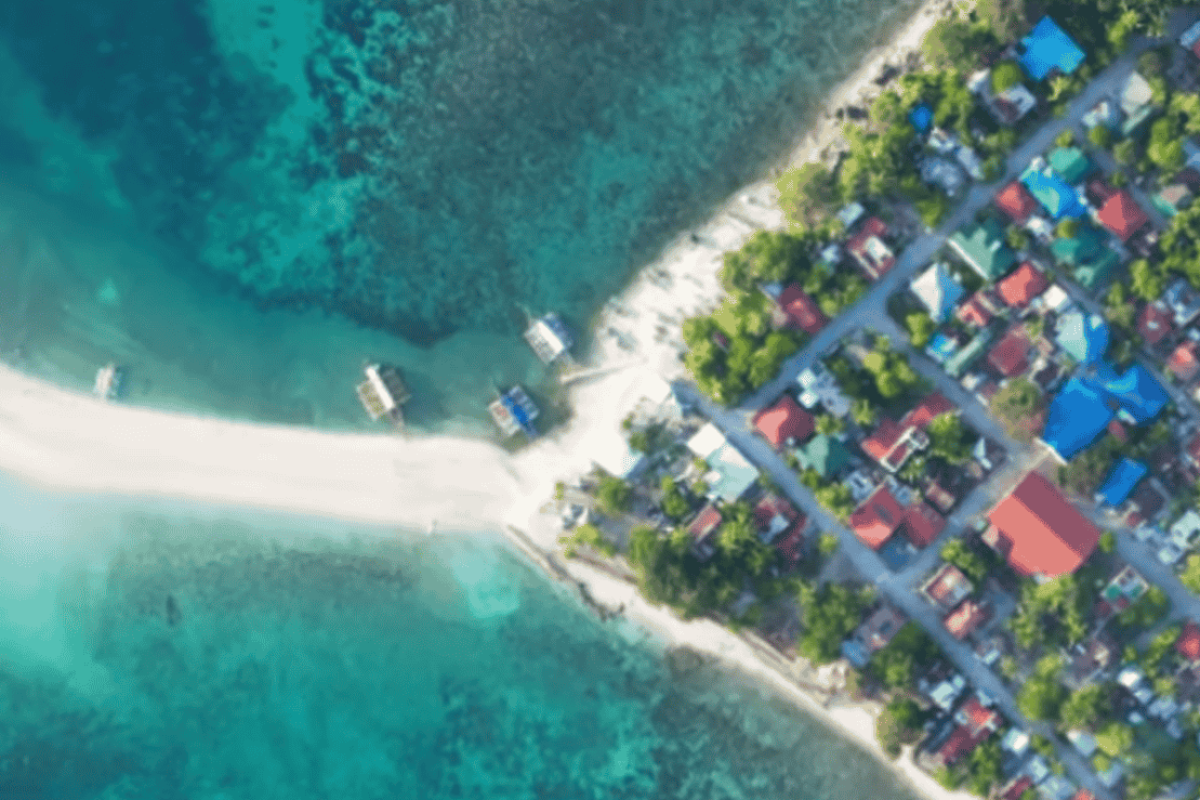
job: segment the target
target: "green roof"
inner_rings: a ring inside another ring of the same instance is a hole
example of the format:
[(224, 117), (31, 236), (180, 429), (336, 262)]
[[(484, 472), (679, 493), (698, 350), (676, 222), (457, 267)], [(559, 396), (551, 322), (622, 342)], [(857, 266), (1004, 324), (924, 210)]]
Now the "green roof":
[(847, 465), (849, 461), (850, 454), (839, 440), (823, 434), (817, 434), (804, 445), (795, 450), (795, 454), (802, 467), (806, 469), (813, 469), (823, 478), (828, 479)]
[(1060, 147), (1050, 153), (1047, 160), (1051, 167), (1068, 183), (1075, 184), (1081, 181), (1092, 169), (1092, 164), (1080, 148), (1076, 147)]
[(979, 333), (966, 345), (950, 357), (942, 367), (950, 377), (957, 379), (977, 360), (982, 356), (987, 349), (991, 341), (991, 334), (985, 329)]
[(967, 226), (954, 233), (950, 238), (951, 245), (968, 264), (986, 279), (995, 280), (1004, 275), (1016, 262), (1016, 254), (1005, 244), (1002, 226), (994, 218), (988, 218), (980, 224)]
[(1077, 283), (1090, 290), (1095, 289), (1108, 281), (1114, 269), (1118, 266), (1120, 259), (1116, 252), (1110, 249), (1104, 248), (1100, 254), (1092, 260), (1075, 268), (1072, 275)]
[(1050, 245), (1050, 249), (1056, 260), (1069, 266), (1076, 267), (1097, 258), (1104, 249), (1102, 236), (1099, 231), (1089, 225), (1081, 224), (1075, 237), (1057, 239)]

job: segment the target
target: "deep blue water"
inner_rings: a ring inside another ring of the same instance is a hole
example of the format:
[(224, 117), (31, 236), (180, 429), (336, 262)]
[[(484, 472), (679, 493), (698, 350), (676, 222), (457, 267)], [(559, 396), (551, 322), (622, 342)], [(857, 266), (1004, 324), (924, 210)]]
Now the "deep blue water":
[(436, 800), (455, 798), (687, 800), (912, 800), (877, 762), (790, 706), (735, 674), (693, 660), (665, 658), (663, 647), (619, 622), (601, 623), (564, 592), (535, 574), (492, 537), (432, 538), (261, 515), (38, 494), (0, 478), (0, 797), (9, 800)]
[(351, 388), (363, 358), (386, 357), (407, 367), (418, 394), (413, 417), (426, 427), (477, 416), (495, 384), (543, 379), (519, 338), (525, 312), (560, 310), (579, 328), (664, 242), (786, 151), (819, 97), (913, 6), (886, 0), (130, 0), (9, 0), (0, 7), (0, 351), (29, 371), (85, 386), (97, 365), (115, 358), (131, 368), (131, 401), (341, 427), (362, 421)]

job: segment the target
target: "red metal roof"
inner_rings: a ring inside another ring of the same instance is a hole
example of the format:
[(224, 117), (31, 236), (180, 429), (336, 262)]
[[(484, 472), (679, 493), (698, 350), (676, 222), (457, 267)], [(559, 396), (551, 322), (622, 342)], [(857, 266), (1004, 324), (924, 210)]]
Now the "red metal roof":
[(1188, 382), (1200, 375), (1200, 345), (1191, 340), (1187, 340), (1176, 347), (1167, 360), (1167, 367), (1180, 381)]
[(968, 578), (953, 564), (945, 563), (922, 588), (923, 593), (928, 597), (944, 608), (950, 608), (963, 599), (972, 591), (972, 585)]
[(1157, 344), (1170, 333), (1173, 327), (1173, 315), (1166, 309), (1155, 303), (1148, 303), (1143, 306), (1137, 320), (1137, 329), (1139, 334), (1147, 344), (1153, 345)]
[(1042, 293), (1049, 285), (1045, 275), (1029, 262), (1024, 262), (1012, 273), (997, 284), (997, 292), (1006, 305), (1014, 308), (1023, 309), (1036, 297)]
[[(871, 217), (864, 222), (857, 233), (846, 242), (846, 248), (872, 278), (877, 279), (891, 269), (895, 262), (894, 255), (883, 240), (888, 232), (886, 224), (877, 217)], [(878, 258), (870, 252), (870, 244), (873, 239), (878, 239), (883, 251), (882, 257)]]
[(808, 439), (813, 433), (815, 426), (815, 419), (806, 411), (789, 395), (784, 395), (773, 405), (759, 411), (754, 418), (754, 424), (759, 431), (776, 449), (780, 449), (790, 440), (801, 442)]
[(988, 619), (989, 613), (983, 606), (972, 600), (966, 600), (954, 611), (945, 617), (944, 624), (948, 632), (957, 639), (963, 639), (974, 631)]
[(790, 563), (794, 563), (799, 560), (800, 550), (804, 542), (803, 529), (803, 522), (794, 526), (788, 534), (775, 543), (776, 550)]
[(828, 319), (820, 310), (815, 301), (796, 284), (791, 284), (783, 290), (778, 299), (778, 305), (785, 316), (789, 327), (797, 328), (811, 335), (815, 335), (828, 324)]
[(976, 292), (956, 310), (956, 317), (963, 322), (981, 328), (987, 325), (994, 316), (982, 297), (981, 292)]
[(904, 533), (913, 544), (919, 547), (926, 547), (933, 543), (944, 528), (946, 523), (944, 518), (928, 504), (919, 501), (911, 505), (906, 509), (903, 523)]
[(1013, 181), (998, 192), (995, 197), (995, 203), (997, 207), (1018, 224), (1025, 222), (1037, 208), (1037, 202), (1019, 181)]
[(716, 507), (710, 504), (703, 509), (689, 527), (688, 531), (696, 541), (700, 541), (708, 537), (718, 529), (722, 522), (722, 515)]
[(939, 760), (946, 766), (950, 766), (972, 751), (993, 733), (999, 722), (999, 717), (996, 712), (983, 706), (973, 695), (959, 710), (956, 719), (962, 720), (958, 726), (947, 740), (938, 750), (936, 754)]
[(1194, 621), (1188, 621), (1184, 626), (1175, 645), (1176, 650), (1184, 657), (1193, 662), (1200, 661), (1200, 627)]
[(953, 404), (938, 391), (927, 396), (898, 423), (887, 417), (881, 419), (873, 432), (867, 437), (860, 441), (860, 446), (867, 455), (882, 465), (892, 464), (892, 468), (897, 468), (908, 454), (909, 445), (903, 442), (912, 429), (924, 429), (934, 417), (954, 410)]
[(861, 540), (874, 549), (878, 549), (889, 540), (904, 518), (904, 511), (887, 486), (880, 486), (854, 511), (850, 518), (850, 526)]
[(1005, 335), (988, 353), (987, 361), (1002, 377), (1013, 377), (1024, 373), (1029, 367), (1028, 355), (1031, 345), (1023, 325), (1018, 324), (1011, 327)]
[(998, 796), (998, 800), (1019, 800), (1026, 791), (1034, 786), (1032, 779), (1027, 775), (1021, 775), (1004, 786)]
[(924, 429), (931, 420), (940, 415), (955, 410), (953, 404), (939, 392), (934, 392), (925, 398), (905, 416), (901, 423), (903, 427), (912, 426)]
[(860, 446), (867, 455), (877, 462), (882, 462), (893, 449), (904, 434), (905, 428), (893, 420), (887, 417), (882, 417), (875, 429), (869, 436), (860, 441)]
[(1097, 219), (1123, 242), (1128, 240), (1133, 234), (1148, 223), (1149, 219), (1145, 213), (1127, 190), (1120, 190), (1109, 197), (1097, 213)]
[(993, 508), (988, 517), (995, 530), (996, 546), (1007, 558), (1011, 566), (1019, 573), (1026, 576), (1038, 574), (1053, 577), (1074, 572), (1092, 554), (1101, 533), (1067, 499), (1056, 486), (1039, 473), (1031, 471), (1011, 493)]

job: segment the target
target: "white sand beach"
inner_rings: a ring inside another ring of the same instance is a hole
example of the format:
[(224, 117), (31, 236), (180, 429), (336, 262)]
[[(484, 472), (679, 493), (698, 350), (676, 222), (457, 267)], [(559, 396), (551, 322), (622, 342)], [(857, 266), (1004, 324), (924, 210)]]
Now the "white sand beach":
[[(63, 390), (0, 366), (0, 471), (58, 490), (187, 499), (420, 529), (475, 532), (510, 524), (525, 530), (542, 548), (556, 547), (555, 519), (540, 512), (557, 480), (569, 480), (591, 469), (598, 454), (617, 446), (621, 421), (653, 382), (680, 376), (680, 322), (713, 307), (723, 294), (717, 276), (723, 252), (739, 247), (754, 230), (784, 226), (772, 182), (763, 181), (740, 190), (708, 223), (682, 235), (599, 315), (597, 343), (588, 365), (613, 367), (613, 371), (571, 389), (574, 416), (566, 427), (512, 457), (490, 443), (463, 438), (333, 434), (279, 426), (253, 425), (108, 404)], [(655, 635), (718, 656), (784, 692), (886, 760), (875, 741), (871, 705), (824, 706), (761, 659), (747, 643), (711, 622), (685, 622), (640, 600), (633, 587), (576, 562), (568, 564), (571, 572), (603, 606), (624, 606), (624, 617)], [(816, 157), (839, 138), (840, 124), (831, 112), (880, 89), (874, 82), (886, 66), (902, 66), (947, 4), (945, 0), (929, 0), (889, 43), (870, 54), (860, 69), (832, 93), (823, 118), (786, 161), (796, 163)], [(935, 800), (961, 800), (969, 795), (948, 792), (906, 760), (896, 767), (920, 793)]]

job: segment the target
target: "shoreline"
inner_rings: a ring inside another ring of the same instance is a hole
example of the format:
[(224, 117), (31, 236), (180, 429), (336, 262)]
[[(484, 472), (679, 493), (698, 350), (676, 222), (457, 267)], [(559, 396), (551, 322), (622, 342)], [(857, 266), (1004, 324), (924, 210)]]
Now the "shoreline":
[[(682, 376), (680, 323), (687, 317), (710, 310), (724, 296), (718, 278), (723, 252), (738, 248), (755, 230), (785, 227), (772, 178), (765, 177), (738, 190), (704, 223), (679, 235), (595, 316), (595, 345), (584, 366), (613, 370), (567, 391), (573, 415), (563, 427), (512, 456), (487, 441), (446, 436), (408, 437), (330, 433), (271, 425), (234, 422), (107, 404), (58, 388), (0, 365), (0, 468), (27, 482), (85, 493), (171, 498), (437, 531), (503, 530), (507, 539), (553, 579), (570, 586), (603, 620), (616, 616), (638, 636), (712, 656), (780, 694), (878, 759), (919, 795), (930, 800), (964, 800), (974, 795), (946, 790), (912, 762), (910, 749), (894, 760), (880, 749), (873, 731), (878, 702), (821, 699), (785, 671), (783, 656), (768, 658), (745, 639), (709, 620), (687, 622), (643, 599), (632, 584), (558, 553), (556, 519), (540, 512), (558, 480), (570, 480), (591, 470), (595, 454), (609, 449), (625, 415), (654, 383)], [(779, 163), (783, 167), (827, 158), (841, 137), (838, 110), (861, 103), (885, 89), (876, 80), (889, 66), (903, 70), (950, 0), (924, 0), (883, 43), (867, 52), (858, 68), (830, 90), (806, 133)]]

